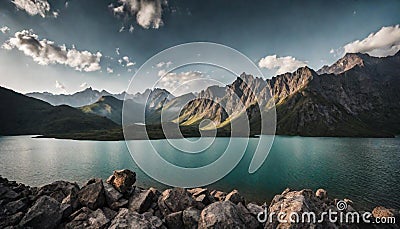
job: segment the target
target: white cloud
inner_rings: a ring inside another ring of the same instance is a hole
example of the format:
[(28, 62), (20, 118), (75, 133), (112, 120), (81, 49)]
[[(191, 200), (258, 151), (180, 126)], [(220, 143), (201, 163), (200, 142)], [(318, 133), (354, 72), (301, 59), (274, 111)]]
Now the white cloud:
[(109, 67), (106, 68), (107, 73), (111, 74), (112, 72), (113, 74), (113, 69)]
[(156, 65), (157, 68), (160, 68), (165, 66), (167, 69), (171, 64), (172, 66), (172, 62), (170, 61), (166, 62), (160, 62), (157, 64)]
[[(213, 81), (207, 80), (205, 75), (201, 72), (197, 71), (190, 71), (186, 72), (182, 72), (178, 73), (172, 72), (165, 74), (158, 74), (163, 77), (158, 81), (157, 87), (164, 88), (169, 91), (173, 94), (177, 96), (187, 93), (195, 91), (199, 91), (208, 87), (216, 83)], [(165, 70), (160, 70), (161, 72)]]
[(120, 55), (120, 50), (119, 52), (120, 48), (116, 48), (115, 52), (116, 52), (117, 55)]
[(17, 8), (25, 11), (30, 15), (32, 16), (39, 15), (44, 18), (45, 18), (48, 12), (50, 12), (50, 5), (48, 1), (46, 0), (12, 0), (12, 2)]
[(129, 57), (127, 56), (125, 56), (122, 58), (123, 62), (124, 60), (126, 64), (125, 65), (126, 67), (130, 67), (134, 65), (135, 65), (135, 63), (130, 61)]
[(81, 84), (80, 87), (81, 88), (85, 88), (89, 85), (85, 82)]
[(356, 53), (358, 52), (363, 53), (367, 53), (372, 56), (382, 57), (394, 54), (400, 50), (400, 28), (399, 25), (384, 27), (375, 33), (371, 33), (369, 36), (362, 40), (357, 40), (347, 44), (344, 47), (344, 51), (347, 53)]
[(65, 8), (68, 8), (69, 6), (69, 2), (67, 0), (65, 3)]
[(8, 26), (4, 26), (0, 28), (0, 32), (4, 34), (9, 33), (10, 29)]
[(77, 51), (73, 45), (71, 49), (68, 49), (65, 45), (57, 46), (54, 42), (45, 39), (39, 40), (37, 35), (31, 31), (23, 30), (19, 32), (16, 32), (14, 37), (12, 37), (3, 44), (2, 48), (10, 50), (15, 48), (23, 52), (27, 56), (32, 57), (34, 61), (41, 65), (58, 64), (62, 64), (73, 68), (76, 70), (90, 72), (100, 70), (100, 60), (102, 56), (101, 52), (93, 53), (86, 51)]
[(336, 53), (335, 52), (334, 48), (333, 50), (332, 48), (329, 53), (332, 54)]
[(123, 25), (119, 30), (120, 33), (124, 31), (125, 29), (125, 27)]
[(111, 3), (109, 7), (113, 9), (112, 10), (115, 15), (124, 16), (122, 17), (129, 18), (136, 17), (136, 22), (141, 26), (146, 29), (151, 28), (157, 29), (163, 25), (162, 16), (163, 6), (167, 4), (167, 0), (118, 0), (118, 4), (119, 5), (115, 6)]
[(276, 70), (275, 74), (283, 74), (287, 72), (292, 72), (299, 68), (307, 65), (307, 63), (303, 61), (297, 60), (294, 57), (290, 56), (281, 57), (277, 57), (277, 55), (271, 55), (265, 57), (260, 60), (258, 64), (260, 68), (266, 68), (272, 70)]
[(55, 87), (58, 89), (62, 89), (65, 93), (66, 89), (66, 88), (61, 82), (57, 81), (55, 83)]
[(161, 77), (165, 75), (166, 74), (166, 70), (162, 69), (164, 70), (160, 70), (158, 73), (158, 76)]

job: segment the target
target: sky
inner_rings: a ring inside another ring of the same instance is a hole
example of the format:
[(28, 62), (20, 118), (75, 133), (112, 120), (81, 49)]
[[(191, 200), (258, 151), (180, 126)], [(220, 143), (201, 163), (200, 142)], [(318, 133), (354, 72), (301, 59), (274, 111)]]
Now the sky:
[[(231, 72), (210, 66), (188, 66), (172, 69), (183, 58), (187, 58), (186, 53), (176, 56), (166, 55), (148, 68), (153, 70), (147, 71), (140, 67), (153, 56), (171, 47), (192, 42), (210, 42), (227, 46), (245, 55), (254, 65), (259, 67), (265, 78), (292, 71), (306, 65), (316, 70), (324, 65), (333, 63), (347, 52), (361, 52), (380, 57), (395, 54), (400, 48), (400, 1), (395, 0), (379, 1), (269, 1), (205, 0), (201, 1), (174, 0), (1, 0), (0, 5), (0, 85), (22, 93), (33, 92), (72, 93), (90, 87), (115, 93), (127, 90), (130, 83), (134, 81), (137, 89), (143, 91), (152, 80), (160, 79), (158, 87), (164, 87), (171, 90), (183, 81), (192, 79), (213, 78), (225, 83), (233, 79), (238, 72)], [(247, 71), (241, 61), (230, 61), (230, 54), (214, 56), (226, 60), (231, 67)], [(185, 91), (195, 91), (207, 85), (201, 84), (196, 86), (191, 86)], [(135, 73), (138, 80), (141, 76), (141, 81), (132, 79)]]

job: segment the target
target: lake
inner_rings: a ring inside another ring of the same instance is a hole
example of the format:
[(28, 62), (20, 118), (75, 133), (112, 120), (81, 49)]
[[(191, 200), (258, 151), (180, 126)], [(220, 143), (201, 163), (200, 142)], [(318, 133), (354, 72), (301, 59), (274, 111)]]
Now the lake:
[[(339, 198), (348, 198), (354, 201), (356, 206), (361, 209), (374, 207), (378, 205), (400, 209), (398, 194), (400, 187), (400, 138), (330, 138), (276, 136), (270, 153), (267, 159), (257, 172), (253, 174), (247, 173), (252, 155), (252, 148), (257, 139), (251, 139), (247, 150), (242, 160), (227, 176), (213, 184), (209, 185), (209, 189), (218, 189), (228, 192), (236, 188), (249, 200), (261, 203), (270, 201), (274, 195), (280, 193), (287, 187), (294, 189), (310, 188), (315, 191), (319, 187), (327, 190), (329, 196)], [(145, 187), (154, 187), (162, 189), (167, 187), (144, 174), (134, 162), (124, 141), (82, 141), (32, 138), (32, 136), (7, 136), (0, 138), (0, 173), (3, 177), (33, 186), (38, 186), (58, 180), (76, 181), (81, 185), (90, 178), (97, 177), (105, 179), (111, 174), (113, 170), (127, 168), (137, 172), (137, 185)], [(224, 147), (230, 138), (217, 138), (214, 145), (209, 148), (202, 160), (193, 160), (193, 155), (180, 155), (163, 140), (153, 140), (153, 146), (162, 149), (162, 156), (167, 160), (179, 165), (198, 166), (218, 158), (221, 151), (220, 147)]]

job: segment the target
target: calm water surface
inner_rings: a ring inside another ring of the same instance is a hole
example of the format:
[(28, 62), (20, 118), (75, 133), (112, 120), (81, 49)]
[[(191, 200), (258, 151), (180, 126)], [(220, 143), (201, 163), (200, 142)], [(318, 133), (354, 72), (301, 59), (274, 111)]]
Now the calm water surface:
[[(370, 208), (380, 204), (387, 207), (400, 208), (398, 193), (400, 189), (400, 138), (384, 139), (352, 138), (313, 138), (277, 136), (267, 159), (259, 170), (253, 174), (247, 173), (256, 139), (251, 139), (245, 156), (235, 169), (227, 177), (209, 186), (213, 188), (229, 191), (236, 188), (250, 200), (260, 202), (269, 202), (275, 194), (281, 193), (286, 187), (294, 189), (310, 188), (314, 190), (318, 188), (323, 188), (327, 190), (329, 195), (339, 198), (351, 198), (359, 208)], [(124, 142), (120, 141), (84, 141), (45, 139), (37, 139), (30, 136), (13, 136), (11, 137), (0, 137), (0, 175), (33, 186), (38, 186), (58, 180), (65, 180), (76, 181), (80, 184), (93, 177), (100, 177), (105, 179), (116, 169), (128, 168), (136, 172), (138, 185), (145, 187), (153, 186), (161, 189), (166, 187), (155, 181), (143, 173), (134, 162)], [(157, 140), (153, 141), (155, 147), (161, 149), (161, 155), (167, 160), (181, 166), (194, 167), (204, 165), (216, 159), (221, 155), (229, 140), (228, 138), (217, 138), (213, 145), (205, 152), (198, 155), (180, 153), (168, 145), (165, 140)]]

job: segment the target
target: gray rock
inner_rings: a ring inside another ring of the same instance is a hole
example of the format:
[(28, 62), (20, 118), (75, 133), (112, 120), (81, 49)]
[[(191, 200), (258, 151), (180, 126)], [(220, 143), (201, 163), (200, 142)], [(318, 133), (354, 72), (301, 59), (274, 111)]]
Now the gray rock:
[(118, 208), (123, 208), (127, 207), (129, 202), (128, 201), (127, 199), (121, 198), (121, 199), (115, 202), (114, 202), (110, 205), (108, 206), (112, 209), (117, 211), (118, 210), (120, 209)]
[(74, 213), (74, 217), (70, 222), (65, 225), (65, 228), (71, 229), (78, 228), (103, 229), (107, 227), (110, 221), (101, 209), (98, 209), (94, 211), (86, 207), (81, 208), (83, 209), (78, 210), (78, 212)]
[(14, 200), (20, 197), (20, 194), (19, 194), (13, 190), (9, 187), (2, 184), (0, 184), (0, 199), (7, 201)]
[(249, 203), (248, 205), (247, 203), (247, 208), (250, 213), (255, 216), (256, 216), (260, 213), (258, 212), (264, 212), (264, 208), (260, 206), (253, 203)]
[(60, 211), (62, 215), (63, 220), (64, 219), (67, 218), (73, 213), (73, 209), (71, 205), (69, 204), (61, 204), (60, 207)]
[(301, 216), (303, 212), (314, 212), (318, 216), (323, 209), (323, 202), (318, 198), (316, 198), (312, 190), (307, 189), (299, 191), (291, 191), (287, 189), (280, 195), (276, 195), (269, 206), (268, 213), (274, 212), (276, 216), (280, 212), (287, 213), (283, 219), (288, 221), (286, 222), (279, 222), (277, 217), (273, 217), (271, 221), (269, 220), (265, 223), (265, 228), (285, 228), (294, 227), (294, 225), (299, 228), (305, 228), (314, 227), (317, 225), (313, 223), (303, 222), (299, 222), (294, 224), (290, 222), (289, 218), (292, 212), (296, 212), (297, 214)]
[(61, 202), (63, 204), (67, 204), (71, 205), (71, 206), (73, 210), (74, 211), (80, 208), (81, 206), (81, 205), (78, 199), (78, 193), (74, 193), (74, 192), (70, 194), (65, 197)]
[(239, 191), (235, 189), (234, 191), (233, 189), (233, 191), (226, 195), (225, 200), (226, 201), (230, 201), (235, 204), (236, 204), (240, 203), (245, 204), (245, 202), (244, 197), (240, 195)]
[(20, 212), (18, 212), (10, 216), (2, 217), (0, 219), (0, 228), (6, 228), (8, 226), (16, 225), (20, 222), (24, 215), (24, 213)]
[(178, 211), (170, 214), (165, 217), (165, 221), (168, 228), (176, 229), (183, 228), (182, 211)]
[(46, 196), (41, 196), (35, 203), (28, 211), (22, 219), (19, 226), (26, 227), (40, 228), (47, 229), (56, 228), (61, 221), (62, 217), (62, 213), (60, 211), (60, 203), (52, 197)]
[(158, 205), (160, 209), (164, 216), (166, 216), (174, 212), (182, 211), (189, 207), (196, 206), (198, 206), (196, 202), (192, 197), (189, 192), (182, 188), (172, 188), (174, 189), (169, 189), (165, 190), (159, 198), (158, 201)]
[(86, 206), (93, 210), (97, 210), (95, 209), (100, 208), (104, 205), (105, 202), (104, 187), (102, 182), (101, 179), (92, 179), (87, 182), (87, 183), (78, 193), (78, 199), (80, 203), (84, 206)]
[[(111, 207), (114, 203), (119, 201), (119, 200), (123, 198), (123, 196), (120, 192), (115, 189), (113, 185), (107, 183), (103, 183), (104, 189), (105, 197), (107, 204), (107, 205)], [(117, 205), (119, 205), (118, 203)]]
[(185, 228), (191, 229), (195, 229), (198, 227), (198, 223), (200, 218), (201, 211), (193, 207), (189, 207), (183, 211), (182, 216), (183, 223)]
[(122, 229), (120, 228), (129, 229), (149, 229), (153, 228), (153, 227), (149, 220), (147, 219), (142, 215), (138, 213), (133, 211), (129, 211), (129, 210), (125, 208), (121, 208), (118, 213), (112, 221), (110, 225), (109, 229)]
[(79, 190), (79, 186), (75, 183), (73, 183), (65, 181), (56, 181), (52, 183), (41, 187), (38, 190), (37, 196), (39, 197), (44, 195), (49, 196), (55, 199), (59, 202), (61, 203), (62, 202), (64, 198), (71, 194), (76, 194)]
[(129, 210), (139, 212), (137, 213), (142, 213), (148, 210), (152, 204), (153, 200), (154, 202), (155, 195), (153, 191), (151, 190), (145, 190), (143, 191), (134, 193), (129, 200)]
[(105, 207), (102, 209), (104, 214), (105, 214), (106, 218), (110, 220), (111, 221), (117, 214), (117, 212), (109, 208)]
[(11, 215), (16, 214), (14, 213), (25, 211), (27, 207), (28, 207), (26, 203), (20, 199), (18, 200), (12, 201), (8, 203), (5, 205), (6, 213), (6, 214)]
[(245, 217), (241, 211), (238, 206), (229, 201), (224, 201), (222, 202), (216, 202), (208, 206), (202, 210), (198, 226), (199, 229), (210, 228), (251, 228), (247, 226)]
[(257, 228), (261, 227), (261, 224), (253, 214), (251, 214), (249, 210), (240, 202), (237, 205), (239, 212), (240, 210), (240, 215), (243, 216), (243, 220), (246, 226), (246, 228)]
[(112, 184), (118, 191), (122, 193), (126, 193), (130, 192), (132, 187), (136, 181), (136, 173), (126, 169), (123, 170), (115, 170), (111, 176), (107, 179), (107, 183)]

